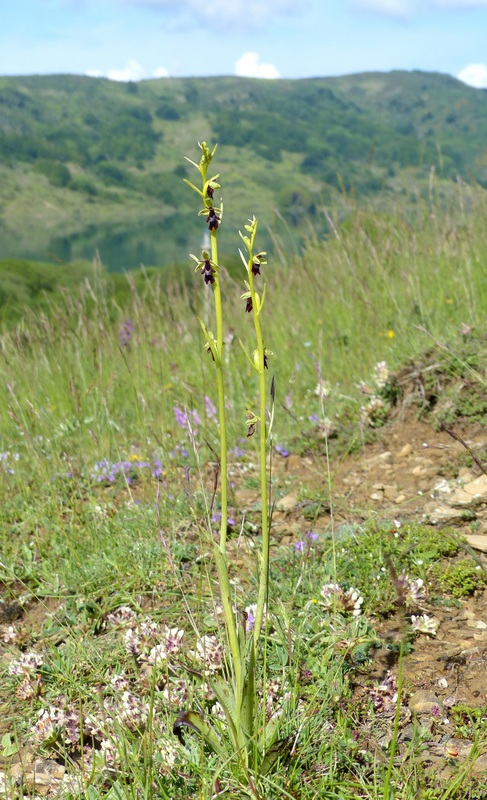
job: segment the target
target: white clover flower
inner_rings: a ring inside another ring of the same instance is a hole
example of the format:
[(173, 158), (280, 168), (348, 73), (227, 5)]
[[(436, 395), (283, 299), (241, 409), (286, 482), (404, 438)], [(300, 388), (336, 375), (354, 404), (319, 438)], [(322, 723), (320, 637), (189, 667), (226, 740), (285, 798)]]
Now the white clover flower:
[(35, 743), (39, 745), (48, 740), (56, 739), (59, 731), (58, 710), (52, 706), (48, 709), (43, 709), (39, 712), (37, 721), (31, 730), (33, 737)]
[(419, 578), (412, 580), (403, 569), (397, 579), (397, 587), (402, 600), (407, 606), (417, 606), (423, 601), (425, 596), (423, 579)]
[(10, 662), (8, 670), (10, 675), (30, 675), (44, 663), (42, 655), (41, 655), (32, 651), (27, 653), (22, 654), (20, 658), (14, 661)]
[(141, 651), (141, 639), (138, 628), (134, 629), (128, 629), (124, 635), (123, 639), (125, 648), (128, 653), (132, 655), (138, 655)]
[(198, 661), (204, 663), (207, 672), (215, 672), (221, 669), (223, 662), (223, 648), (222, 644), (218, 642), (215, 636), (208, 636), (206, 635), (197, 640), (195, 656)]
[(189, 694), (187, 685), (185, 679), (179, 679), (176, 681), (169, 680), (166, 684), (162, 692), (162, 695), (168, 704), (173, 707), (180, 707), (188, 700)]
[(152, 664), (156, 664), (162, 661), (166, 661), (169, 653), (177, 654), (181, 650), (182, 642), (185, 632), (183, 630), (176, 627), (171, 629), (166, 626), (165, 628), (163, 641), (151, 649), (148, 658), (148, 662)]
[(361, 613), (361, 607), (363, 603), (363, 598), (360, 594), (360, 592), (352, 587), (344, 591), (338, 584), (329, 583), (322, 587), (321, 594), (324, 600), (324, 604), (326, 608), (334, 608), (338, 611), (352, 614), (354, 616), (359, 616)]
[(389, 377), (389, 370), (386, 361), (380, 361), (375, 365), (373, 375), (373, 379), (375, 384), (378, 389), (383, 388), (387, 384)]
[(127, 690), (129, 686), (129, 682), (126, 675), (123, 673), (119, 674), (114, 674), (110, 679), (110, 683), (112, 687), (115, 691), (119, 692)]
[(137, 614), (128, 606), (120, 606), (115, 612), (111, 613), (107, 616), (106, 623), (114, 626), (135, 624), (137, 620)]
[(14, 643), (18, 636), (17, 632), (13, 626), (4, 626), (0, 637), (1, 641), (5, 644), (10, 644)]
[(425, 614), (419, 616), (411, 615), (411, 623), (413, 630), (419, 632), (434, 636), (436, 635), (439, 626), (439, 622)]

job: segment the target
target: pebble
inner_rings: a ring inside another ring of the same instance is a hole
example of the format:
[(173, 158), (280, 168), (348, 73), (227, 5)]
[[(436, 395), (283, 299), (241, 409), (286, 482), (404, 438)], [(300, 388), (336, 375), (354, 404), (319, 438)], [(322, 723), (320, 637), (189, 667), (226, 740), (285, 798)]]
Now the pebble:
[(365, 461), (365, 465), (367, 469), (371, 469), (377, 467), (383, 467), (387, 466), (392, 465), (393, 461), (393, 457), (391, 451), (386, 451), (370, 458)]
[(473, 534), (469, 534), (465, 537), (468, 543), (472, 548), (481, 552), (487, 553), (487, 535)]
[(408, 457), (411, 453), (413, 448), (412, 447), (411, 443), (406, 443), (401, 449), (398, 454), (398, 458), (404, 458)]
[(399, 494), (395, 499), (395, 503), (399, 505), (399, 504), (403, 503), (406, 499), (406, 495), (402, 494)]
[(409, 703), (409, 708), (412, 713), (418, 714), (431, 713), (432, 710), (437, 709), (440, 714), (443, 709), (443, 704), (433, 692), (426, 690), (417, 690), (411, 697)]
[(297, 495), (293, 493), (289, 493), (279, 499), (276, 503), (276, 510), (285, 512), (293, 510), (298, 504), (298, 499)]

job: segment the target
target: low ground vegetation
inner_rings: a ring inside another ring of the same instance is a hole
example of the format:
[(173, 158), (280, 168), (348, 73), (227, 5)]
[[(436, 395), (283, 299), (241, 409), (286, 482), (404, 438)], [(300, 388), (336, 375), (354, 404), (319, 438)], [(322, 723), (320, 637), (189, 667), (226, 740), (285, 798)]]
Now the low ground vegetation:
[[(219, 442), (211, 355), (205, 354), (198, 318), (210, 312), (202, 278), (138, 272), (114, 284), (97, 263), (64, 292), (66, 268), (33, 290), (30, 309), (17, 297), (16, 318), (5, 313), (1, 344), (1, 590), (0, 791), (5, 797), (172, 798), (249, 797), (190, 727), (172, 729), (182, 710), (192, 707), (210, 720), (224, 742), (226, 736), (221, 707), (210, 685), (215, 676), (227, 674), (213, 555), (204, 529), (209, 510), (216, 537), (220, 522), (216, 482)], [(341, 229), (330, 220), (327, 242), (312, 236), (301, 258), (277, 251), (268, 257), (268, 338), (272, 341), (276, 404), (270, 464), (274, 527), (265, 633), (265, 681), (256, 702), (265, 724), (279, 720), (280, 738), (259, 791), (267, 798), (429, 798), (482, 798), (485, 700), (480, 691), (459, 703), (455, 690), (418, 712), (413, 658), (442, 643), (442, 631), (454, 617), (484, 621), (485, 563), (464, 543), (465, 526), (435, 527), (396, 504), (394, 512), (376, 504), (338, 504), (340, 465), (368, 459), (369, 450), (413, 419), (437, 431), (442, 425), (466, 433), (484, 417), (486, 313), (484, 196), (464, 186), (450, 214), (423, 209), (416, 219), (359, 212)], [(250, 635), (256, 594), (259, 524), (257, 454), (244, 419), (256, 391), (237, 340), (247, 337), (244, 303), (233, 269), (223, 275), (232, 313), (224, 344), (228, 375), (230, 479), (228, 530), (233, 604), (245, 612), (245, 634)], [(483, 652), (481, 638), (475, 652), (444, 653), (446, 688)], [(303, 462), (318, 476), (313, 488), (299, 477)], [(298, 500), (284, 508), (294, 474)], [(283, 534), (283, 517), (300, 512)], [(467, 450), (454, 462), (467, 467)], [(25, 285), (36, 285), (32, 267)]]

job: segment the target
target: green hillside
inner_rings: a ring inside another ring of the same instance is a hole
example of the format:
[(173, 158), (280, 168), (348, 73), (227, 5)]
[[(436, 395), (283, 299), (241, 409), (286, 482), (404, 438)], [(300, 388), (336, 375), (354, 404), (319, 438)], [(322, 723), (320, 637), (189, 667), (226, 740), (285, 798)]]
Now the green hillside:
[(427, 185), (433, 167), (440, 192), (459, 177), (487, 186), (487, 92), (470, 88), (448, 76), (417, 72), (392, 72), (317, 79), (266, 81), (237, 78), (161, 79), (125, 84), (95, 78), (68, 76), (0, 78), (0, 256), (45, 259), (54, 254), (57, 259), (91, 258), (98, 248), (103, 261), (113, 270), (147, 264), (172, 262), (198, 246), (201, 227), (187, 222), (191, 196), (182, 179), (186, 173), (184, 156), (195, 152), (198, 138), (220, 143), (219, 161), (226, 174), (225, 195), (233, 208), (222, 231), (222, 246), (225, 250), (225, 231), (237, 227), (254, 212), (265, 225), (283, 232), (285, 225), (297, 241), (324, 205), (346, 208), (350, 193), (359, 200), (407, 200)]

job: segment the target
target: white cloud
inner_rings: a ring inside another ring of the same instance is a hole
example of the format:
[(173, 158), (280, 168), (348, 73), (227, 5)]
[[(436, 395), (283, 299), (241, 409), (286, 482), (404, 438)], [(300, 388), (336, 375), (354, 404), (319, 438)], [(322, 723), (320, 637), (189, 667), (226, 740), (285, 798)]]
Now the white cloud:
[(414, 4), (411, 0), (353, 0), (353, 5), (366, 10), (392, 17), (405, 18), (409, 16), (413, 10)]
[(241, 30), (242, 24), (249, 28), (262, 28), (274, 18), (288, 15), (305, 13), (310, 7), (310, 0), (219, 0), (163, 0), (118, 0), (119, 3), (142, 6), (158, 11), (171, 14), (189, 24), (197, 22), (215, 29), (234, 29)]
[(124, 68), (120, 69), (112, 69), (107, 72), (107, 77), (112, 80), (124, 82), (141, 80), (145, 74), (143, 68), (134, 58), (130, 58)]
[(479, 8), (483, 7), (487, 8), (487, 0), (433, 0), (434, 4), (441, 8), (464, 9), (462, 8)]
[(152, 76), (154, 78), (167, 78), (169, 77), (169, 73), (166, 67), (158, 67), (153, 71)]
[(483, 64), (470, 64), (458, 73), (457, 78), (467, 84), (476, 88), (487, 88), (487, 65)]
[[(111, 80), (123, 82), (138, 81), (148, 77), (145, 73), (144, 69), (134, 58), (130, 58), (124, 68), (120, 69), (111, 69), (105, 72), (98, 69), (89, 69), (85, 71), (86, 75), (92, 77), (105, 77)], [(169, 77), (169, 71), (164, 67), (160, 66), (155, 69), (151, 77), (156, 78), (165, 78)]]
[(280, 77), (278, 70), (273, 64), (260, 62), (259, 55), (255, 52), (245, 52), (235, 64), (235, 73), (237, 76), (269, 79), (275, 79)]
[(440, 11), (446, 11), (465, 10), (479, 8), (487, 8), (487, 0), (347, 0), (353, 7), (360, 8), (375, 13), (390, 17), (408, 19), (419, 14), (433, 10)]

